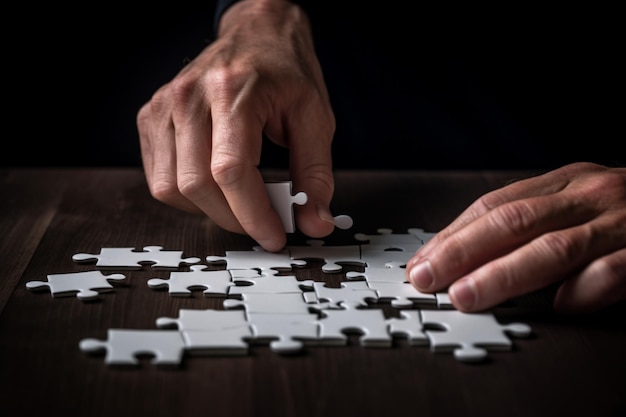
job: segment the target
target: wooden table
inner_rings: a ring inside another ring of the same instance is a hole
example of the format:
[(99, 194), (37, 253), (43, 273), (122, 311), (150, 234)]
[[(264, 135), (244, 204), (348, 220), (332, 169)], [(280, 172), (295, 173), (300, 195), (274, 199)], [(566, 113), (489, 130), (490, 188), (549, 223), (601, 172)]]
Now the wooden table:
[[(177, 211), (151, 198), (140, 169), (5, 169), (0, 172), (0, 255), (0, 413), (4, 416), (238, 416), (403, 416), (614, 416), (626, 414), (626, 337), (623, 304), (589, 317), (561, 318), (550, 311), (551, 288), (522, 297), (493, 310), (499, 319), (525, 322), (533, 328), (533, 336), (527, 339), (514, 338), (514, 351), (490, 352), (487, 363), (471, 364), (458, 362), (448, 353), (434, 353), (424, 346), (411, 346), (398, 339), (391, 348), (361, 347), (351, 335), (349, 346), (308, 347), (302, 354), (290, 356), (276, 354), (265, 345), (252, 346), (247, 356), (185, 356), (180, 367), (161, 368), (142, 357), (138, 368), (106, 366), (102, 355), (89, 355), (79, 350), (79, 340), (89, 337), (106, 339), (107, 328), (155, 328), (156, 317), (177, 317), (180, 308), (219, 309), (223, 299), (203, 297), (200, 291), (187, 298), (174, 297), (147, 287), (146, 279), (167, 276), (147, 266), (127, 273), (127, 282), (102, 295), (97, 302), (82, 302), (75, 297), (53, 298), (49, 292), (27, 291), (26, 282), (46, 279), (46, 275), (94, 269), (93, 265), (76, 264), (71, 255), (81, 252), (98, 253), (102, 247), (137, 247), (158, 245), (170, 250), (183, 250), (185, 256), (223, 255), (225, 250), (250, 250), (254, 242), (245, 236), (224, 232), (206, 218)], [(367, 172), (337, 171), (334, 213), (353, 216), (354, 228), (331, 235), (328, 242), (351, 238), (357, 232), (372, 234), (382, 226), (403, 234), (411, 226), (437, 232), (479, 195), (532, 172)], [(326, 280), (320, 270), (312, 267), (294, 271), (317, 280)], [(285, 179), (282, 172), (267, 171), (267, 179)]]

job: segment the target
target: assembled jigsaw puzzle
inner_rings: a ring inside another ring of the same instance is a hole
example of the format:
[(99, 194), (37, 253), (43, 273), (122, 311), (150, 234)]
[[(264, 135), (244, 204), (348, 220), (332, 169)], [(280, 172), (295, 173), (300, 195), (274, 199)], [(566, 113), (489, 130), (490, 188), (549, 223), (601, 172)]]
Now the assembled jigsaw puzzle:
[[(121, 281), (126, 277), (121, 274), (103, 275), (100, 269), (137, 269), (147, 264), (153, 269), (170, 269), (168, 279), (148, 277), (145, 284), (161, 296), (190, 297), (194, 291), (202, 291), (203, 296), (222, 298), (222, 309), (180, 309), (177, 317), (156, 317), (154, 329), (108, 329), (106, 341), (87, 336), (79, 342), (79, 349), (85, 353), (104, 354), (104, 362), (109, 365), (139, 365), (138, 355), (150, 355), (155, 365), (178, 366), (186, 355), (248, 355), (251, 346), (263, 344), (280, 356), (303, 352), (308, 347), (348, 345), (351, 333), (357, 335), (358, 344), (363, 347), (392, 348), (396, 339), (406, 340), (409, 346), (429, 347), (432, 352), (450, 352), (459, 362), (482, 362), (491, 350), (512, 350), (513, 343), (510, 337), (528, 337), (532, 329), (524, 323), (500, 323), (493, 313), (468, 314), (455, 310), (446, 293), (426, 294), (420, 292), (407, 282), (404, 267), (414, 252), (435, 234), (418, 228), (409, 228), (405, 234), (381, 227), (374, 236), (356, 232), (354, 244), (334, 246), (319, 240), (312, 240), (303, 245), (289, 245), (281, 252), (269, 253), (257, 246), (243, 251), (225, 251), (225, 255), (205, 255), (205, 265), (199, 257), (183, 258), (183, 251), (167, 250), (160, 246), (146, 246), (142, 248), (102, 248), (99, 254), (78, 253), (72, 257), (75, 262), (96, 264), (94, 271), (48, 275), (48, 281), (30, 281), (26, 285), (29, 290), (47, 288), (53, 296), (74, 295), (81, 300), (97, 299), (100, 291), (111, 291), (115, 289), (108, 280)], [(292, 205), (306, 203), (306, 193), (291, 195), (291, 182), (268, 185), (268, 191), (288, 233), (295, 231)], [(301, 280), (294, 274), (298, 268), (307, 268), (312, 260), (320, 262), (323, 274), (343, 274), (340, 286), (329, 286), (325, 281)], [(350, 216), (335, 217), (336, 228), (347, 229), (353, 226)], [(344, 265), (355, 265), (364, 272), (345, 271)], [(388, 317), (382, 306), (396, 310), (396, 317)]]

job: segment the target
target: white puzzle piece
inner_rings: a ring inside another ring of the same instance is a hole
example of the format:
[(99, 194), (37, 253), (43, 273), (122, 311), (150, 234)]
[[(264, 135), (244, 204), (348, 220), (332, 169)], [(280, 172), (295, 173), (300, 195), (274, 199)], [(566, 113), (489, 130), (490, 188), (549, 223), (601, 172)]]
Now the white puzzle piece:
[(90, 338), (81, 340), (79, 344), (80, 349), (85, 352), (96, 353), (106, 352), (105, 363), (109, 365), (139, 365), (138, 355), (149, 355), (153, 357), (151, 362), (156, 365), (165, 365), (170, 366), (179, 365), (182, 359), (185, 347), (184, 341), (180, 332), (176, 330), (153, 330), (109, 329), (107, 341)]
[(507, 334), (519, 337), (528, 337), (531, 332), (531, 327), (523, 323), (500, 324), (492, 313), (488, 312), (482, 313), (464, 313), (457, 310), (421, 310), (422, 321), (425, 326), (434, 325), (443, 330), (426, 329), (426, 333), (430, 340), (431, 349), (435, 352), (444, 352), (453, 351), (454, 356), (458, 361), (476, 362), (486, 359), (488, 350), (511, 350), (513, 345)]
[(308, 199), (306, 193), (302, 192), (292, 195), (292, 184), (291, 180), (286, 182), (271, 182), (265, 183), (265, 185), (271, 204), (281, 219), (286, 233), (294, 233), (296, 229), (293, 208), (293, 204), (304, 205)]
[(48, 282), (40, 281), (30, 281), (25, 284), (28, 290), (38, 290), (42, 288), (49, 288), (50, 292), (53, 297), (74, 295), (79, 299), (84, 301), (98, 298), (100, 292), (106, 292), (110, 291), (114, 288), (108, 280), (119, 281), (125, 280), (125, 276), (121, 274), (115, 274), (105, 275), (99, 271), (87, 271), (85, 272), (80, 272), (61, 274), (53, 274), (47, 275)]
[(169, 251), (165, 250), (160, 246), (145, 246), (142, 251), (137, 251), (133, 248), (102, 248), (99, 254), (77, 253), (71, 258), (76, 262), (91, 262), (96, 260), (96, 267), (104, 269), (108, 268), (141, 269), (142, 264), (152, 264), (152, 268), (173, 269), (186, 265), (198, 263), (200, 259), (195, 257), (187, 258), (182, 257), (183, 251)]

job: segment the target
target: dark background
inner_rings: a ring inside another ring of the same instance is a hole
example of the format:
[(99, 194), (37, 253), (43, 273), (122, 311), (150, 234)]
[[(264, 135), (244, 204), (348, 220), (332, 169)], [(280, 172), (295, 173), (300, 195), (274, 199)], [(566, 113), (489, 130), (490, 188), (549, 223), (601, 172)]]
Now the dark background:
[[(378, 4), (356, 6), (348, 2), (339, 10), (318, 1), (307, 6), (313, 21), (317, 47), (338, 122), (334, 145), (334, 168), (445, 168), (551, 168), (581, 159), (614, 165), (626, 163), (621, 149), (625, 135), (618, 109), (623, 101), (618, 75), (622, 74), (616, 10), (589, 7), (577, 9), (542, 8), (436, 9), (417, 5), (408, 9)], [(0, 162), (3, 166), (137, 166), (141, 164), (135, 121), (136, 112), (157, 88), (169, 80), (212, 39), (214, 1), (197, 6), (177, 4), (130, 10), (128, 5), (98, 4), (87, 10), (54, 6), (18, 11), (16, 33), (6, 35), (5, 76), (5, 137)], [(287, 167), (286, 152), (266, 143), (263, 166)]]

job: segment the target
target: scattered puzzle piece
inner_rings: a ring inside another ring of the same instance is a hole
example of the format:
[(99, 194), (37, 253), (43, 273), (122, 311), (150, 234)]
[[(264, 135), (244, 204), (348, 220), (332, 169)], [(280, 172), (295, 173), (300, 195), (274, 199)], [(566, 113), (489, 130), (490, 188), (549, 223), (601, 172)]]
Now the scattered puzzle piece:
[(85, 352), (96, 353), (106, 351), (105, 363), (109, 365), (139, 365), (138, 355), (153, 355), (152, 363), (156, 365), (179, 365), (183, 356), (185, 345), (183, 338), (180, 332), (176, 330), (153, 330), (109, 329), (107, 341), (90, 338), (81, 340), (79, 344), (80, 349)]
[(120, 281), (125, 279), (125, 275), (119, 274), (104, 275), (99, 271), (87, 271), (85, 272), (80, 272), (61, 274), (52, 274), (47, 276), (48, 281), (30, 281), (25, 284), (28, 290), (37, 290), (45, 287), (49, 288), (50, 292), (53, 297), (74, 295), (81, 300), (92, 300), (98, 297), (100, 292), (112, 291), (113, 287), (108, 280)]
[(96, 260), (96, 267), (105, 269), (106, 268), (140, 269), (143, 263), (152, 264), (152, 268), (178, 268), (183, 265), (194, 264), (200, 262), (200, 258), (182, 258), (182, 251), (166, 251), (160, 246), (145, 246), (142, 251), (137, 251), (133, 248), (102, 248), (100, 254), (96, 254), (80, 253), (73, 255), (72, 259), (77, 262), (89, 262)]
[(512, 350), (512, 342), (506, 335), (510, 334), (519, 337), (529, 336), (531, 332), (530, 326), (522, 323), (500, 324), (492, 313), (464, 313), (457, 310), (421, 310), (422, 321), (425, 326), (434, 325), (443, 330), (425, 330), (430, 342), (431, 350), (435, 352), (442, 352), (453, 351), (454, 356), (458, 361), (476, 362), (486, 359), (488, 350)]

